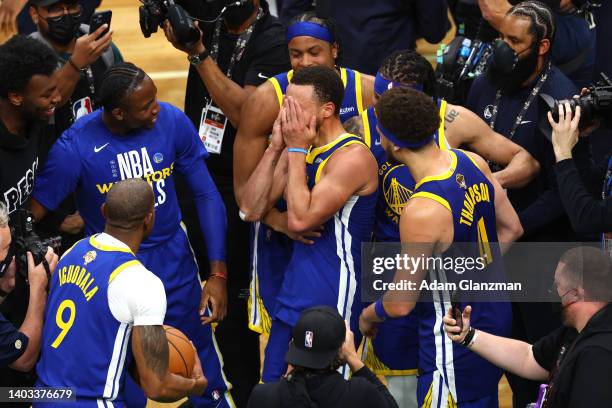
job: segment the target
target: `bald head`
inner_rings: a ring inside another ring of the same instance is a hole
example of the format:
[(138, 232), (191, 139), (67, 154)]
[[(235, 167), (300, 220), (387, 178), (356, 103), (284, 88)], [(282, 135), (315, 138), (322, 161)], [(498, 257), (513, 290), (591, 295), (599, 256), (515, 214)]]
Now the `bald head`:
[(154, 195), (151, 186), (145, 181), (141, 179), (128, 179), (114, 184), (108, 193), (103, 211), (106, 219), (107, 225), (126, 230), (132, 230), (137, 228), (142, 225), (148, 215), (152, 214), (154, 207)]

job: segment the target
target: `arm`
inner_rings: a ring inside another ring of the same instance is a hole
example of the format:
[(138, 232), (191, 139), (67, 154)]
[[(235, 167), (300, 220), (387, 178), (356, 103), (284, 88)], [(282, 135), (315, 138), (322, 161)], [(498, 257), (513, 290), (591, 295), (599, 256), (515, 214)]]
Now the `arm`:
[(6, 35), (11, 36), (17, 32), (17, 18), (21, 11), (25, 6), (29, 2), (26, 0), (3, 0), (0, 4), (0, 32)]
[(282, 136), (279, 113), (279, 116), (274, 124), (271, 142), (264, 154), (260, 162), (244, 187), (243, 199), (241, 203), (240, 209), (243, 215), (243, 219), (250, 222), (262, 219), (280, 197), (284, 190), (287, 183), (287, 154), (284, 150), (285, 146)]
[(496, 228), (498, 236), (498, 241), (503, 255), (509, 248), (511, 243), (517, 240), (524, 233), (517, 214), (509, 200), (505, 191), (495, 177), (493, 177), (487, 164), (480, 156), (470, 152), (465, 152), (474, 159), (483, 173), (494, 186), (494, 200), (496, 220)]
[[(532, 346), (525, 342), (493, 335), (477, 329), (473, 342), (469, 349), (496, 366), (523, 378), (538, 381), (546, 381), (549, 374), (547, 370), (540, 366), (534, 357)], [(467, 306), (463, 312), (463, 330), (460, 329), (456, 321), (452, 316), (452, 308), (449, 308), (447, 315), (443, 318), (444, 328), (451, 340), (457, 343), (461, 343), (465, 338), (470, 328), (470, 324), (471, 306)]]
[(240, 208), (242, 207), (242, 200), (244, 188), (252, 174), (262, 158), (268, 146), (268, 136), (273, 128), (273, 124), (279, 112), (277, 95), (271, 83), (267, 82), (262, 85), (252, 94), (244, 105), (241, 115), (241, 125), (237, 132), (233, 148), (234, 160), (233, 158), (234, 190), (237, 202)]
[(99, 39), (97, 38), (107, 27), (106, 23), (91, 34), (85, 34), (77, 39), (73, 53), (69, 60), (57, 71), (58, 89), (62, 98), (60, 102), (60, 106), (67, 102), (72, 95), (77, 84), (81, 77), (81, 70), (89, 65), (94, 63), (111, 44), (112, 34), (112, 29)]
[[(46, 304), (47, 296), (46, 292), (48, 280), (46, 272), (42, 263), (35, 265), (31, 253), (27, 252), (28, 266), (28, 277), (30, 284), (30, 293), (25, 320), (20, 327), (19, 331), (27, 336), (28, 340), (25, 352), (9, 366), (17, 370), (26, 372), (31, 370), (37, 362), (42, 340), (42, 334), (45, 308)], [(58, 256), (49, 248), (45, 256), (47, 260), (51, 272), (55, 271), (58, 261)]]
[(495, 177), (504, 188), (518, 188), (527, 185), (537, 174), (540, 168), (539, 163), (524, 149), (507, 138), (494, 131), (479, 117), (471, 111), (463, 107), (448, 104), (445, 119), (446, 135), (451, 146), (458, 147), (466, 145), (473, 151), (488, 160), (507, 167), (495, 173)]
[[(199, 373), (194, 370), (196, 377), (188, 378), (168, 372), (168, 344), (165, 332), (161, 325), (134, 326), (132, 337), (132, 349), (138, 371), (140, 384), (148, 398), (161, 402), (172, 402), (189, 395), (199, 395), (205, 389), (206, 380), (201, 373), (201, 368)], [(199, 364), (197, 353), (195, 353), (197, 363)]]
[(361, 75), (362, 102), (363, 111), (367, 109), (375, 104), (374, 85), (374, 77), (370, 75), (362, 74)]
[(478, 0), (478, 4), (481, 10), (484, 19), (494, 28), (499, 31), (503, 18), (511, 7), (511, 6), (507, 0)]
[[(240, 123), (240, 115), (242, 107), (251, 93), (255, 91), (256, 87), (251, 85), (242, 87), (226, 76), (213, 59), (209, 57), (200, 62), (195, 68), (203, 82), (214, 103), (223, 111), (234, 128), (238, 128)], [(164, 24), (164, 32), (168, 41), (170, 41), (174, 47), (190, 55), (195, 55), (203, 53), (206, 50), (200, 38), (191, 48), (179, 43), (175, 36), (172, 28), (167, 20)]]
[[(436, 251), (444, 248), (436, 248), (436, 243), (447, 243), (452, 242), (453, 232), (453, 224), (450, 212), (440, 204), (428, 198), (413, 196), (408, 202), (401, 214), (400, 221), (400, 236), (402, 244), (402, 254), (411, 258), (429, 257)], [(404, 291), (386, 293), (381, 297), (384, 313), (392, 318), (401, 317), (409, 314), (414, 308), (419, 297), (420, 290), (416, 289), (408, 293)], [(363, 310), (359, 320), (360, 331), (367, 336), (375, 335), (377, 324), (385, 320), (375, 312), (375, 304), (371, 304)], [(427, 272), (420, 263), (416, 270), (397, 269), (394, 276), (394, 282), (410, 282), (413, 288), (419, 288)]]

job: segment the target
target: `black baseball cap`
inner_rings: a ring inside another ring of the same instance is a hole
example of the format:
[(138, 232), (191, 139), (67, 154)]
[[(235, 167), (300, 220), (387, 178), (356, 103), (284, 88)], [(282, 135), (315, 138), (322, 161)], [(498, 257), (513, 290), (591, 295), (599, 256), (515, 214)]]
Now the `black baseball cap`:
[(315, 369), (323, 369), (329, 366), (338, 355), (339, 350), (345, 340), (346, 328), (344, 321), (336, 309), (326, 306), (316, 306), (303, 311), (292, 332), (292, 339), (285, 357), (285, 361), (292, 365)]
[[(60, 2), (64, 0), (29, 0), (29, 4), (33, 6), (44, 7), (46, 7)], [(72, 3), (77, 1), (72, 0), (68, 2)]]

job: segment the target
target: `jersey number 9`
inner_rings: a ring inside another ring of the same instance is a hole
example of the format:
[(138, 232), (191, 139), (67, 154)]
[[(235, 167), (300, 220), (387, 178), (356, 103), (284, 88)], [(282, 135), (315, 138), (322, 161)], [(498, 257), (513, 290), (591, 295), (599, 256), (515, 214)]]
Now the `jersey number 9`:
[[(58, 348), (61, 343), (74, 323), (76, 311), (74, 301), (67, 299), (60, 304), (56, 313), (56, 324), (62, 330), (51, 345), (54, 348)], [(67, 320), (63, 320), (63, 314), (67, 308), (69, 312)]]

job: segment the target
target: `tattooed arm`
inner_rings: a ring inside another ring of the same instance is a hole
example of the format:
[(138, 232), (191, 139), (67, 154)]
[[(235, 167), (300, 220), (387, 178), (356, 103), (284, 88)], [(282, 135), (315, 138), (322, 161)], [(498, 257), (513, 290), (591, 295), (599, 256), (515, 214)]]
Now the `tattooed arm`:
[(364, 137), (363, 126), (363, 122), (360, 116), (354, 116), (349, 119), (343, 123), (343, 125), (347, 132), (358, 136), (363, 139)]
[(152, 326), (133, 326), (132, 347), (141, 386), (148, 398), (161, 402), (172, 402), (189, 395), (202, 395), (207, 385), (207, 381), (203, 374), (197, 354), (191, 378), (187, 378), (168, 372), (168, 345), (166, 335), (163, 327), (159, 325)]

